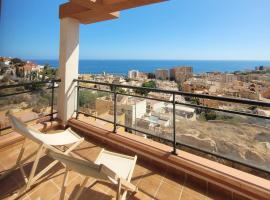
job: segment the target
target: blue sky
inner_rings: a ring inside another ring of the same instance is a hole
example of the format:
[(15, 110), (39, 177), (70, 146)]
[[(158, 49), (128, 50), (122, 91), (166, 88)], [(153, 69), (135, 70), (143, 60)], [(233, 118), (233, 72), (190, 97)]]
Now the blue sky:
[[(187, 60), (191, 59), (230, 60), (270, 60), (270, 0), (171, 0), (167, 2), (121, 12), (120, 19), (89, 25), (81, 25), (80, 36), (80, 59), (183, 59)], [(2, 0), (2, 11), (0, 25), (0, 56), (21, 57), (27, 59), (57, 59), (59, 47), (59, 29), (58, 6), (67, 1), (61, 0)]]

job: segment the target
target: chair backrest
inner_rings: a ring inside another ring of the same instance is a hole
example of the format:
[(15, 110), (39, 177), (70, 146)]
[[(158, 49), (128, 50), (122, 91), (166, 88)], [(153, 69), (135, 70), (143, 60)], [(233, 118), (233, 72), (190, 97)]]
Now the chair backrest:
[(94, 163), (90, 161), (86, 161), (76, 158), (60, 153), (58, 153), (52, 150), (48, 150), (48, 155), (54, 159), (59, 161), (67, 167), (67, 168), (72, 170), (83, 175), (95, 178), (95, 179), (109, 181), (108, 175), (105, 174), (101, 172), (101, 167), (103, 166)]
[(33, 132), (35, 131), (29, 129), (24, 122), (21, 121), (21, 120), (10, 114), (8, 114), (8, 117), (10, 121), (11, 125), (14, 130), (22, 135), (27, 138), (39, 144), (40, 144), (44, 143), (34, 135), (38, 134), (40, 133), (34, 133), (39, 131), (37, 131)]

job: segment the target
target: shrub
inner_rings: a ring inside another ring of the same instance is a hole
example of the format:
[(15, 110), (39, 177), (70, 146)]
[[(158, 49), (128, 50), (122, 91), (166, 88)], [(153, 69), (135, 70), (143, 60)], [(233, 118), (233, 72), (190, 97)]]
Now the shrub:
[(149, 81), (142, 84), (142, 86), (143, 88), (142, 88), (136, 89), (134, 91), (135, 93), (145, 96), (149, 93), (149, 90), (145, 89), (143, 89), (146, 88), (156, 88), (156, 84), (155, 81)]

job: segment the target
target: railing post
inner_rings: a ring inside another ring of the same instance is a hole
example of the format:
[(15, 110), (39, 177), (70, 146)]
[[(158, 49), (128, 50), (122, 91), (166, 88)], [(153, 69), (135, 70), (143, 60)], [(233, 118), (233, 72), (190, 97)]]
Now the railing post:
[(116, 133), (117, 131), (117, 99), (116, 86), (113, 86), (114, 101), (114, 126), (113, 133)]
[(176, 110), (175, 97), (175, 93), (173, 93), (173, 149), (172, 154), (177, 155), (176, 150)]
[(51, 119), (49, 120), (53, 121), (53, 117), (54, 103), (54, 94), (55, 82), (53, 78), (52, 83), (52, 90), (51, 105)]
[(79, 92), (80, 90), (79, 81), (77, 81), (77, 101), (76, 114), (76, 119), (78, 119), (79, 113), (79, 105), (80, 107), (79, 102)]

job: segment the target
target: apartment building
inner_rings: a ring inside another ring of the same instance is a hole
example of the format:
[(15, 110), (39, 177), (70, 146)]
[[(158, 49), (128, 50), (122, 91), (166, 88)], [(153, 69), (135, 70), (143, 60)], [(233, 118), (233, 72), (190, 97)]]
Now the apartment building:
[(182, 67), (177, 67), (170, 69), (170, 79), (175, 81), (178, 82), (183, 82), (192, 77), (193, 75), (193, 69), (192, 67), (184, 66)]
[(169, 70), (167, 69), (156, 69), (155, 71), (155, 75), (156, 79), (161, 80), (168, 80), (169, 78)]

